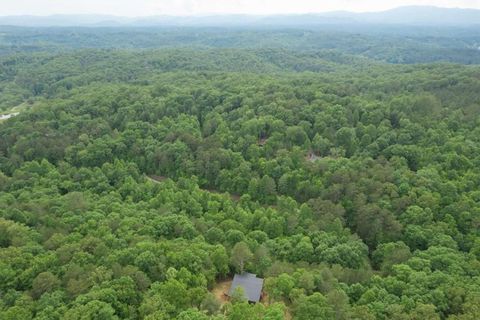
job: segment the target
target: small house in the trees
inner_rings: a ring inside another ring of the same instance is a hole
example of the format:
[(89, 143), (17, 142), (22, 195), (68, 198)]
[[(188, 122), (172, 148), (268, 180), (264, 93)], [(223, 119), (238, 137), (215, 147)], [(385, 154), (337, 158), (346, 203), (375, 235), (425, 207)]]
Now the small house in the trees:
[(235, 275), (230, 289), (228, 295), (230, 298), (235, 291), (235, 289), (239, 287), (243, 288), (245, 294), (245, 298), (250, 302), (254, 303), (259, 302), (262, 294), (263, 282), (264, 280), (261, 278), (257, 278), (255, 274), (247, 273), (240, 274)]

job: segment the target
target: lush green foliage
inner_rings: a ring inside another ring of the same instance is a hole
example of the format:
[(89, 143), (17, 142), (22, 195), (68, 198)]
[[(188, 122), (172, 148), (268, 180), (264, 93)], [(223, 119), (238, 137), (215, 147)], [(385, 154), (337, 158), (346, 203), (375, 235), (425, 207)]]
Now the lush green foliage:
[[(21, 114), (0, 124), (0, 319), (283, 319), (286, 312), (296, 319), (476, 319), (480, 302), (480, 68), (450, 64), (390, 65), (335, 51), (310, 52), (279, 49), (168, 49), (149, 51), (86, 50), (63, 53), (27, 53), (2, 56), (0, 63), (0, 104), (4, 111), (21, 104)], [(238, 298), (222, 306), (209, 291), (222, 279), (243, 269), (265, 277), (266, 304), (250, 305)]]

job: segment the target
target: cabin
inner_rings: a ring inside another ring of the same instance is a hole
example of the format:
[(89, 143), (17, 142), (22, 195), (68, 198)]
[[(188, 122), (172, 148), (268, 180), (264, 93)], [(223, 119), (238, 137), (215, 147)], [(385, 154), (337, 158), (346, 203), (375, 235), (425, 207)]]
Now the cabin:
[(230, 289), (227, 295), (231, 297), (237, 287), (242, 287), (245, 293), (246, 299), (247, 297), (248, 302), (252, 303), (256, 303), (260, 301), (262, 294), (263, 285), (264, 279), (260, 278), (257, 278), (255, 274), (248, 273), (244, 273), (235, 275)]
[(318, 156), (315, 153), (311, 152), (310, 152), (307, 157), (307, 161), (312, 162), (314, 162), (322, 158)]
[(260, 138), (258, 141), (258, 146), (263, 147), (266, 145), (267, 139), (268, 138)]

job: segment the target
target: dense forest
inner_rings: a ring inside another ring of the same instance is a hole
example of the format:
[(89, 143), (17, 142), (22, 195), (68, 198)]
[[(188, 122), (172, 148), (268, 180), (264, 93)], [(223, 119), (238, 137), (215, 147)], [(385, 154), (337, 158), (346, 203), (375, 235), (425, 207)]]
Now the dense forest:
[[(479, 38), (461, 38), (457, 29), (436, 36), (425, 31), (412, 41), (411, 35), (379, 33), (352, 34), (313, 30), (198, 30), (197, 37), (188, 37), (192, 29), (140, 29), (53, 28), (37, 29), (2, 27), (0, 38), (0, 113), (13, 117), (0, 120), (0, 320), (57, 319), (241, 320), (246, 319), (477, 320), (480, 313), (480, 71), (480, 50), (449, 46), (441, 43), (473, 43)], [(249, 305), (239, 293), (224, 303), (214, 293), (218, 284), (245, 270), (265, 279), (263, 302)]]
[(307, 29), (293, 26), (280, 28), (272, 26), (256, 27), (167, 27), (117, 27), (89, 28), (73, 27), (51, 28), (25, 28), (0, 26), (0, 55), (31, 52), (62, 52), (81, 49), (127, 49), (190, 48), (211, 49), (215, 48), (256, 49), (286, 49), (298, 52), (316, 53), (320, 50), (335, 50), (342, 53), (356, 55), (390, 63), (427, 63), (439, 61), (467, 64), (480, 64), (480, 30), (479, 26), (451, 27), (425, 27), (377, 25), (335, 25), (311, 26)]

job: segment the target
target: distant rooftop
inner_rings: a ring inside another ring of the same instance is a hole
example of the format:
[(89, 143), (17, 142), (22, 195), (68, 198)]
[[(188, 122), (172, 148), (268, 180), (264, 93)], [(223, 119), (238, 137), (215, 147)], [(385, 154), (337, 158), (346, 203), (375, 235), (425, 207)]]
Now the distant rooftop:
[(230, 289), (228, 295), (231, 296), (237, 287), (243, 287), (246, 297), (249, 302), (259, 302), (263, 286), (263, 278), (257, 278), (255, 274), (247, 273), (240, 274), (242, 275), (237, 274), (235, 275)]

